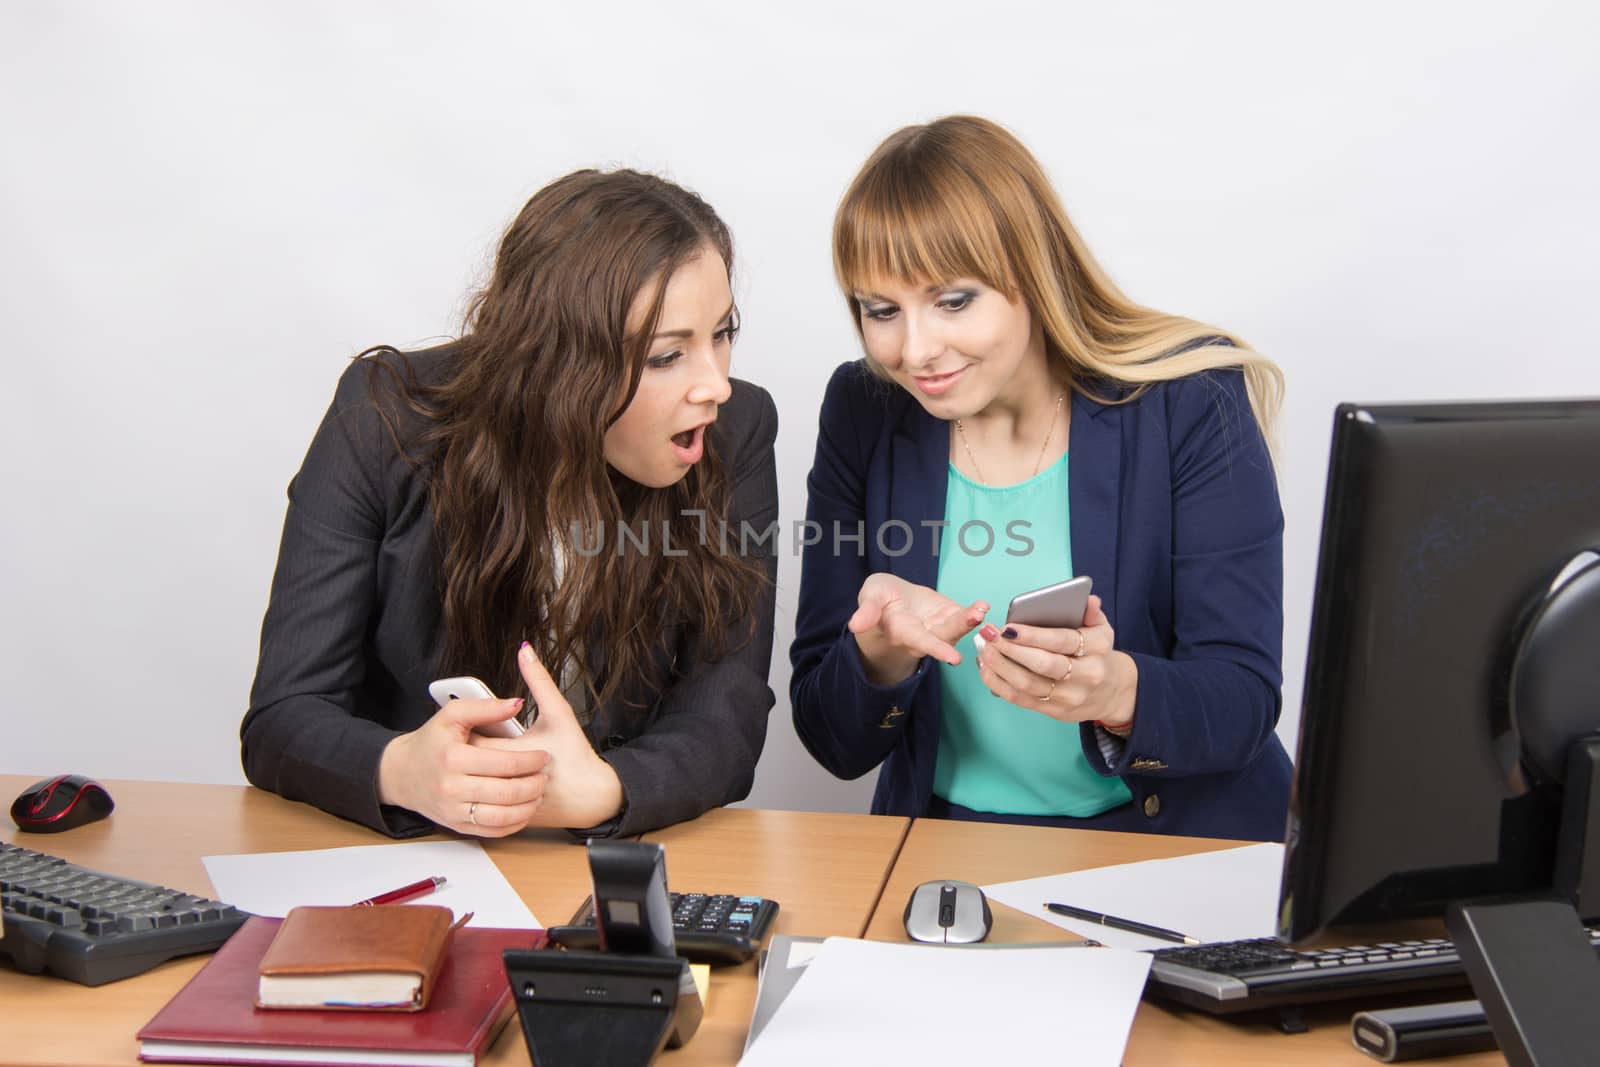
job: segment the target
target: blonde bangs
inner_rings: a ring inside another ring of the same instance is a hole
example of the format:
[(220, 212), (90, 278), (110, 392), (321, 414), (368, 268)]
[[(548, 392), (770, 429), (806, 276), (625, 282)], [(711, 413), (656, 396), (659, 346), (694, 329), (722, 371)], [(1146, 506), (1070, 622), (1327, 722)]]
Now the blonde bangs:
[(981, 191), (960, 176), (908, 172), (889, 166), (875, 172), (869, 167), (847, 193), (836, 214), (833, 245), (835, 274), (846, 296), (853, 301), (852, 293), (889, 281), (919, 285), (936, 284), (958, 278), (973, 278), (1013, 299), (1018, 293), (997, 225)]
[[(1276, 451), (1274, 427), (1285, 389), (1280, 368), (1235, 335), (1190, 318), (1162, 313), (1128, 299), (1091, 255), (1038, 161), (1015, 136), (991, 120), (956, 114), (923, 126), (904, 127), (889, 136), (868, 159), (841, 201), (833, 225), (834, 268), (859, 334), (862, 326), (855, 294), (887, 282), (926, 286), (969, 277), (1025, 303), (1043, 327), (1047, 357), (1057, 363), (1074, 388), (1104, 402), (1126, 403), (1154, 384), (1216, 369), (1237, 367), (1243, 371), (1251, 408), (1271, 450)], [(1119, 398), (1108, 400), (1099, 382), (1127, 386)], [(881, 373), (868, 354), (867, 366)]]

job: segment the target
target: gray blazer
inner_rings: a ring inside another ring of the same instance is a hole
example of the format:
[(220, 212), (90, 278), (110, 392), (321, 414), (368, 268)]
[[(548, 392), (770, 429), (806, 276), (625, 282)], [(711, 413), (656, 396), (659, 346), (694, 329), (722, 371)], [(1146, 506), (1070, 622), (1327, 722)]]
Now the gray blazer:
[[(262, 632), (258, 667), (241, 730), (243, 768), (251, 783), (398, 837), (429, 833), (435, 825), (413, 811), (378, 803), (377, 776), (381, 751), (397, 734), (418, 728), (437, 710), (426, 689), (432, 679), (461, 671), (442, 664), (443, 636), (432, 518), (425, 475), (403, 456), (370, 395), (365, 361), (354, 362), (341, 377), (335, 397), (288, 492), (289, 505)], [(626, 680), (614, 698), (596, 709), (586, 728), (593, 747), (614, 767), (625, 793), (625, 813), (594, 832), (627, 835), (691, 818), (749, 793), (774, 697), (767, 683), (773, 636), (776, 536), (748, 544), (770, 578), (756, 605), (753, 637), (717, 662), (703, 656), (698, 630), (680, 627), (660, 635), (649, 676)], [(770, 395), (737, 379), (710, 435), (734, 482), (729, 545), (736, 546), (741, 521), (764, 533), (777, 522), (778, 498), (774, 454), (778, 415)], [(403, 356), (422, 382), (440, 382), (448, 373), (453, 350), (446, 346)], [(425, 426), (420, 417), (405, 417), (399, 434), (408, 445)], [(507, 635), (505, 655), (511, 656), (521, 635)]]

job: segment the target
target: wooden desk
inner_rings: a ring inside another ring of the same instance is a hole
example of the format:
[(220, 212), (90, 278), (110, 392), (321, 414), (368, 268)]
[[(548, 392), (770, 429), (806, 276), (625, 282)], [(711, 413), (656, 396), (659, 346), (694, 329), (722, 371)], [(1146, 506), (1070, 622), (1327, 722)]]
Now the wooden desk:
[[(744, 892), (773, 898), (781, 904), (774, 932), (808, 936), (863, 936), (911, 820), (878, 816), (733, 809), (718, 809), (696, 820), (644, 836), (666, 846), (669, 884), (691, 890)], [(756, 997), (755, 960), (737, 966), (714, 968), (705, 1018), (695, 1038), (681, 1050), (660, 1057), (661, 1064), (734, 1064), (742, 1053)]]
[[(675, 888), (767, 894), (782, 904), (776, 929), (785, 933), (859, 936), (866, 927), (910, 820), (865, 816), (735, 810), (721, 810), (650, 837), (668, 845), (668, 871)], [(26, 835), (1, 819), (0, 838), (93, 868), (209, 896), (214, 893), (201, 862), (202, 855), (387, 844), (391, 839), (313, 808), (253, 788), (107, 781), (117, 809), (107, 820), (57, 835)], [(137, 1063), (136, 1033), (209, 957), (192, 957), (167, 963), (131, 979), (92, 989), (49, 976), (29, 976), (0, 963), (0, 1064), (128, 1065)], [(585, 851), (562, 832), (536, 831), (483, 845), (540, 921), (551, 925), (569, 919), (590, 889)], [(715, 969), (703, 1027), (688, 1047), (662, 1057), (661, 1063), (680, 1064), (733, 1064), (742, 1048), (755, 992), (754, 964)], [(525, 1067), (529, 1061), (517, 1021), (513, 1018), (482, 1063)], [(35, 779), (0, 774), (0, 797), (8, 801)]]
[[(865, 936), (875, 940), (906, 941), (902, 919), (905, 902), (917, 883), (938, 878), (953, 878), (985, 885), (1119, 863), (1176, 856), (1238, 845), (1230, 841), (918, 819), (913, 825)], [(1207, 1064), (1252, 1067), (1339, 1065), (1358, 1067), (1376, 1062), (1353, 1048), (1349, 1035), (1350, 1006), (1320, 1006), (1306, 1013), (1311, 1032), (1288, 1036), (1260, 1017), (1241, 1022), (1147, 1000), (1138, 1009), (1124, 1060), (1126, 1067)], [(990, 942), (1068, 940), (1079, 936), (995, 902)], [(1506, 1062), (1497, 1052), (1429, 1060), (1452, 1067), (1485, 1067)], [(1425, 994), (1391, 999), (1387, 1004), (1398, 1005), (1467, 997), (1465, 991), (1459, 994)], [(1082, 936), (1093, 936), (1093, 928), (1085, 927)]]
[[(667, 846), (670, 884), (683, 889), (754, 892), (780, 900), (779, 933), (904, 940), (900, 914), (914, 885), (936, 877), (955, 877), (983, 884), (1230, 846), (1232, 842), (925, 820), (909, 821), (868, 816), (720, 809), (690, 823), (646, 836)], [(244, 787), (107, 782), (118, 808), (108, 820), (59, 835), (22, 835), (1, 819), (0, 837), (98, 869), (208, 895), (213, 892), (200, 861), (201, 855), (389, 843), (390, 839), (307, 806)], [(130, 1065), (136, 1063), (135, 1033), (205, 962), (200, 957), (170, 962), (136, 978), (92, 989), (50, 977), (26, 976), (0, 964), (0, 1064)], [(1149, 1002), (1141, 1004), (1129, 1043), (1126, 1064), (1355, 1065), (1371, 1063), (1348, 1044), (1348, 1007), (1321, 1008), (1309, 1014), (1312, 1033), (1287, 1037), (1263, 1021), (1236, 1022)], [(484, 845), (535, 914), (547, 924), (567, 920), (590, 890), (585, 853), (563, 833), (535, 832)], [(661, 1057), (664, 1065), (732, 1064), (741, 1051), (754, 998), (754, 963), (714, 971), (704, 1024), (688, 1047)], [(1065, 939), (1075, 936), (996, 903), (992, 941)], [(515, 1019), (483, 1060), (494, 1067), (523, 1067), (529, 1062)], [(33, 779), (0, 775), (0, 797), (10, 798)], [(1437, 1061), (1475, 1067), (1505, 1062), (1496, 1054)]]

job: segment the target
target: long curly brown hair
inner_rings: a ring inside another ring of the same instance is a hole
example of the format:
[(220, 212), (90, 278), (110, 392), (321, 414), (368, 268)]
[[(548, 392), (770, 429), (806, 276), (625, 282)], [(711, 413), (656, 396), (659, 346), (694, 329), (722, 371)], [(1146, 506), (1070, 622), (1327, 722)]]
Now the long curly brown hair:
[[(648, 489), (613, 470), (602, 457), (605, 433), (634, 399), (659, 319), (667, 278), (710, 246), (732, 270), (732, 240), (726, 225), (699, 196), (658, 177), (630, 170), (582, 170), (547, 185), (528, 201), (502, 237), (489, 283), (470, 302), (453, 372), (439, 385), (402, 382), (404, 403), (432, 424), (421, 436), (435, 528), (445, 633), (444, 671), (482, 676), (502, 695), (526, 691), (513, 657), (520, 640), (529, 640), (553, 674), (573, 656), (597, 705), (647, 669), (664, 628), (683, 623), (699, 630), (713, 659), (750, 636), (754, 600), (767, 578), (760, 568), (704, 531), (730, 510), (731, 483), (714, 435), (707, 433), (705, 455), (676, 485)], [(623, 526), (652, 538), (668, 529), (673, 553), (621, 544)], [(650, 302), (643, 323), (629, 332), (628, 314), (641, 293)], [(588, 677), (585, 652), (605, 663), (601, 678)], [(393, 359), (369, 361), (392, 370)]]

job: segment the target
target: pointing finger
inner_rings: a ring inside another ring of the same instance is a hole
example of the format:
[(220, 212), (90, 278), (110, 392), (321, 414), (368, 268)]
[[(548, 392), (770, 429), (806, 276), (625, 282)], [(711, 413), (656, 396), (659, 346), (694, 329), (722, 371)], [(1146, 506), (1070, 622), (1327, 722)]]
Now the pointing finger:
[(988, 612), (989, 606), (986, 602), (979, 600), (962, 610), (953, 612), (930, 626), (929, 630), (942, 640), (952, 645), (980, 624)]
[(961, 663), (961, 656), (951, 643), (943, 640), (939, 634), (907, 612), (892, 612), (885, 618), (885, 632), (894, 643), (919, 656), (925, 655), (953, 666)]
[(547, 709), (566, 702), (558, 686), (528, 641), (523, 641), (517, 655), (518, 667), (541, 715)]

